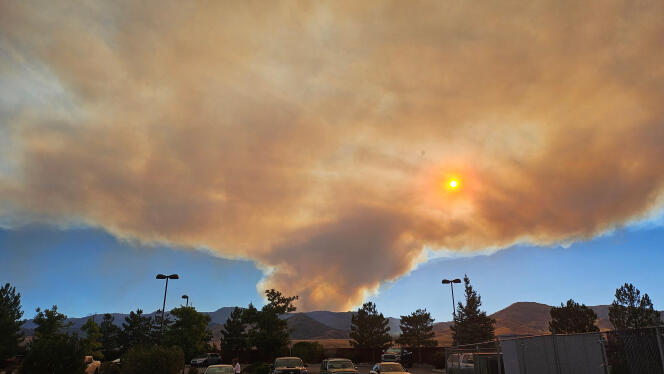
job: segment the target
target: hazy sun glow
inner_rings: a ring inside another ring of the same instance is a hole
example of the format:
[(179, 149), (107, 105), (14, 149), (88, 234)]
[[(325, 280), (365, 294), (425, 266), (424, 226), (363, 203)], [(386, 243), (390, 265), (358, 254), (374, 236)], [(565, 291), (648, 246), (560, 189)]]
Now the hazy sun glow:
[(453, 189), (458, 187), (458, 181), (453, 179), (454, 180), (450, 180), (448, 184), (450, 188), (454, 188)]

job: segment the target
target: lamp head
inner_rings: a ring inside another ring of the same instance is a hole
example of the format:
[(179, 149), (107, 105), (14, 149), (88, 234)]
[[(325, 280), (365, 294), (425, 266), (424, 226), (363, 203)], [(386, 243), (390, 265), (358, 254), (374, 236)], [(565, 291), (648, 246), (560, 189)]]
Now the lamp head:
[(156, 279), (166, 279), (167, 277), (163, 274), (159, 273), (161, 274), (158, 274), (156, 275)]

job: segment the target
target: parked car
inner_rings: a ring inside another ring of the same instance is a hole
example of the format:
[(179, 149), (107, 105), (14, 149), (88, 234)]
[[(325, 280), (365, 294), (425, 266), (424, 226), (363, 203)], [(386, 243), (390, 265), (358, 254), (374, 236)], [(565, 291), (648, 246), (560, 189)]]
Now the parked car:
[(351, 360), (347, 359), (335, 358), (323, 360), (321, 364), (320, 370), (320, 374), (360, 374), (356, 367)]
[(382, 362), (374, 365), (369, 374), (386, 374), (390, 373), (401, 374), (409, 374), (400, 363), (394, 362)]
[(85, 356), (84, 361), (84, 362), (86, 366), (85, 373), (88, 374), (98, 374), (100, 370), (101, 364), (101, 362), (99, 361), (94, 360), (92, 356)]
[(308, 374), (307, 365), (298, 357), (281, 357), (276, 359), (270, 366), (270, 374)]
[(449, 356), (447, 360), (446, 367), (446, 372), (449, 374), (459, 374), (474, 373), (475, 370), (474, 365), (474, 357), (472, 353), (454, 353)]
[(405, 367), (412, 367), (413, 361), (413, 357), (412, 352), (407, 351), (403, 348), (397, 348), (393, 347), (387, 349), (381, 356), (381, 362), (397, 362), (401, 363)]
[(203, 374), (234, 374), (234, 370), (233, 366), (229, 365), (212, 365), (207, 367)]
[(206, 354), (199, 357), (193, 358), (189, 363), (193, 366), (207, 366), (211, 365), (220, 364), (221, 362), (221, 358), (220, 354), (216, 353), (206, 353)]

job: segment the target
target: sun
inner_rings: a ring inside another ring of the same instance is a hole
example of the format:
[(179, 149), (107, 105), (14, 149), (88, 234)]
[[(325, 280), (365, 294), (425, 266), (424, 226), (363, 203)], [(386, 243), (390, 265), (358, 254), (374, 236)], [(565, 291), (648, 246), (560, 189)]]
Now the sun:
[(453, 189), (457, 188), (459, 184), (457, 180), (455, 179), (453, 179), (449, 181), (448, 186), (452, 189)]

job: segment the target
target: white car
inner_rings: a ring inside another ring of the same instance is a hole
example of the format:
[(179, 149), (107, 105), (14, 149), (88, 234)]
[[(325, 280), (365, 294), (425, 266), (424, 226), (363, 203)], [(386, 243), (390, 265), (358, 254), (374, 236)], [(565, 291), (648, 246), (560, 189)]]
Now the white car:
[(386, 374), (390, 373), (399, 374), (410, 374), (403, 367), (400, 363), (394, 362), (382, 362), (374, 365), (369, 374)]
[(212, 366), (208, 366), (204, 373), (205, 374), (234, 374), (234, 370), (233, 366), (229, 365), (210, 365)]

